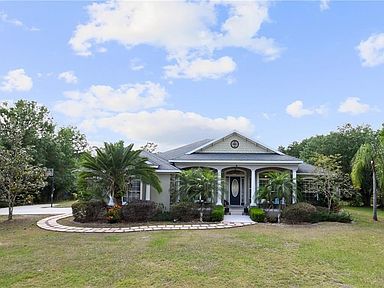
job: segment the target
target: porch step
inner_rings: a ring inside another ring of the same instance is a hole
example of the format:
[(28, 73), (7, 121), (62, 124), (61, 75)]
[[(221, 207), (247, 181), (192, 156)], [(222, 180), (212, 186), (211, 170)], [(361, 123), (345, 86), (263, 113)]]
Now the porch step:
[(230, 215), (243, 215), (244, 211), (244, 209), (242, 208), (230, 208), (229, 211)]

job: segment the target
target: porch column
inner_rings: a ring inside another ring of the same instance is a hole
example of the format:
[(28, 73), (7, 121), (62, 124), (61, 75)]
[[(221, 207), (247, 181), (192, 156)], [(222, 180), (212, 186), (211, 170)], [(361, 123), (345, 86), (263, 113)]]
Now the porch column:
[(222, 189), (221, 184), (221, 174), (222, 170), (218, 168), (217, 171), (217, 182), (218, 180), (217, 186), (218, 184), (217, 191), (217, 201), (216, 205), (222, 205), (222, 194), (221, 187)]
[(144, 182), (140, 181), (140, 200), (143, 200), (143, 183)]
[(255, 168), (252, 168), (251, 171), (251, 202), (250, 206), (256, 206), (255, 200), (256, 196), (256, 177)]
[(296, 169), (292, 169), (292, 179), (293, 185), (292, 198), (292, 202), (293, 204), (297, 202), (297, 186), (296, 171), (297, 171)]
[(146, 186), (146, 199), (145, 200), (149, 201), (150, 199), (150, 186), (148, 183)]

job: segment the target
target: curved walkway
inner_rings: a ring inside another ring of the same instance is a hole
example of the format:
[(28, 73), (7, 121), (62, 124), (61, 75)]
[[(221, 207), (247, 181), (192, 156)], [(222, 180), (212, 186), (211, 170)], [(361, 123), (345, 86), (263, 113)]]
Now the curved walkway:
[(225, 229), (237, 227), (247, 226), (255, 224), (254, 222), (223, 222), (215, 224), (198, 224), (176, 225), (168, 224), (170, 225), (154, 225), (129, 227), (115, 228), (94, 228), (67, 226), (57, 223), (58, 220), (72, 216), (72, 214), (63, 214), (61, 215), (57, 215), (45, 218), (37, 222), (37, 226), (43, 229), (52, 231), (63, 232), (88, 233), (121, 233), (140, 232), (147, 231), (180, 230), (198, 230), (221, 229)]

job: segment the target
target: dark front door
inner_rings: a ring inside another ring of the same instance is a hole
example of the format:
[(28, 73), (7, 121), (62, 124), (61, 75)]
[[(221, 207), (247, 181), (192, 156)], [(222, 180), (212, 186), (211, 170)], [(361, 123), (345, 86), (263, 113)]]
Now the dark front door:
[(240, 177), (230, 177), (230, 205), (240, 205), (240, 194), (241, 192)]

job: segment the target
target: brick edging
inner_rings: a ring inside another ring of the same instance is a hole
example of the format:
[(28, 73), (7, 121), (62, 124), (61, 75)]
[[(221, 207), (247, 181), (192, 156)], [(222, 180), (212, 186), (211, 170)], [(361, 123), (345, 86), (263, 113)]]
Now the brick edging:
[(37, 226), (42, 229), (59, 232), (86, 233), (123, 233), (140, 232), (149, 231), (182, 230), (202, 230), (221, 229), (225, 229), (253, 225), (256, 223), (240, 222), (222, 222), (215, 224), (188, 224), (182, 225), (178, 224), (156, 225), (144, 225), (132, 227), (108, 228), (107, 227), (103, 228), (81, 227), (67, 226), (57, 223), (58, 220), (72, 216), (72, 214), (61, 214), (52, 216), (42, 219), (37, 222)]

